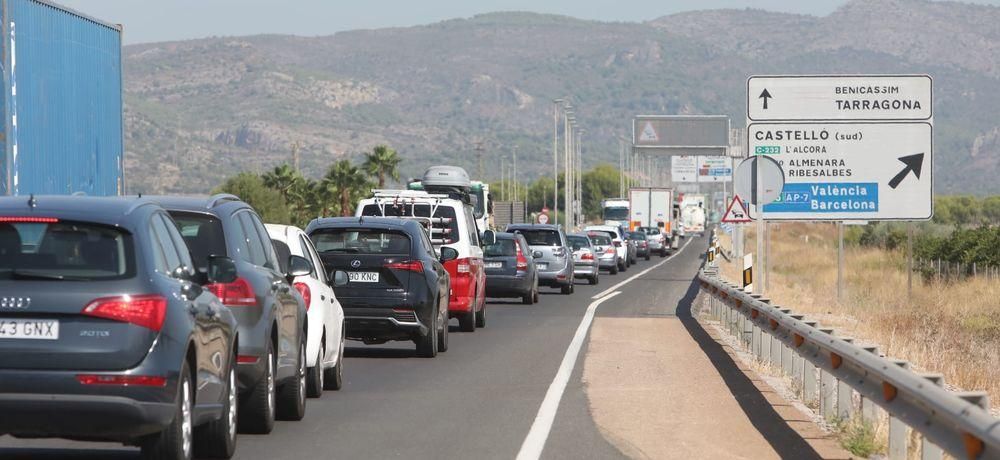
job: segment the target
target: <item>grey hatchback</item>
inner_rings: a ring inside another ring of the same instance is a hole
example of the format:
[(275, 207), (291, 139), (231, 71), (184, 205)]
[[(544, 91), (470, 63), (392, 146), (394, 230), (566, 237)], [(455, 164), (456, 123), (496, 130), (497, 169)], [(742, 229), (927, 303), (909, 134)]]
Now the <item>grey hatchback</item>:
[(486, 273), (486, 296), (491, 297), (520, 297), (523, 304), (530, 305), (538, 302), (538, 273), (531, 254), (531, 250), (523, 235), (510, 233), (496, 232), (494, 243), (484, 246), (484, 265)]
[(0, 198), (0, 415), (0, 435), (114, 441), (141, 446), (143, 458), (232, 457), (236, 441), (236, 345), (241, 340), (234, 316), (206, 286), (235, 280), (234, 262), (221, 255), (205, 261), (207, 273), (196, 274), (189, 251), (168, 213), (147, 199), (41, 196)]
[(555, 287), (561, 289), (562, 294), (572, 294), (574, 290), (574, 266), (573, 257), (565, 234), (560, 226), (543, 224), (511, 224), (507, 226), (506, 231), (523, 235), (533, 252), (540, 285)]
[[(221, 256), (232, 258), (235, 262), (237, 276), (234, 281), (209, 286), (237, 318), (240, 339), (238, 345), (237, 372), (240, 395), (240, 431), (250, 433), (268, 433), (272, 430), (275, 418), (298, 421), (304, 417), (306, 398), (306, 344), (307, 320), (305, 302), (289, 280), (313, 273), (314, 268), (307, 259), (292, 255), (286, 264), (279, 263), (270, 237), (256, 212), (236, 196), (223, 194), (210, 197), (154, 197), (172, 216), (191, 251), (196, 268), (205, 272), (209, 259)], [(288, 273), (281, 273), (281, 267), (287, 267)]]

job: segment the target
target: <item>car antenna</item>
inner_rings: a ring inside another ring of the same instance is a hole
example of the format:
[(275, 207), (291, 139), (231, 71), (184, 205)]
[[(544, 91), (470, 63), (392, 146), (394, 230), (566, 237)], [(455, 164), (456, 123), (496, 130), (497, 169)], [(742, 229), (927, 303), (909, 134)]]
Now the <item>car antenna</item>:
[(33, 209), (37, 206), (37, 202), (33, 193), (29, 195), (28, 206)]

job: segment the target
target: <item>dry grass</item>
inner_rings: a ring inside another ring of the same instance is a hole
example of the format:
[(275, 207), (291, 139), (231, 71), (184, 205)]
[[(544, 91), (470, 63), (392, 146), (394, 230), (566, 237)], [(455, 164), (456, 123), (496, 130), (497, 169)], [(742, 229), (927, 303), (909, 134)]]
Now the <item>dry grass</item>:
[[(1000, 282), (978, 279), (955, 283), (925, 283), (915, 273), (912, 299), (907, 299), (907, 280), (904, 255), (871, 248), (847, 247), (845, 254), (845, 293), (843, 302), (838, 302), (836, 296), (836, 228), (833, 224), (773, 223), (771, 241), (772, 271), (767, 294), (776, 304), (791, 308), (836, 329), (837, 335), (854, 337), (863, 343), (878, 345), (886, 355), (911, 361), (917, 368), (944, 374), (947, 384), (968, 390), (986, 390), (993, 401), (1000, 401)], [(727, 263), (721, 258), (723, 275), (732, 280), (739, 280), (743, 261)], [(751, 232), (746, 248), (755, 248)], [(723, 247), (731, 247), (723, 235)]]

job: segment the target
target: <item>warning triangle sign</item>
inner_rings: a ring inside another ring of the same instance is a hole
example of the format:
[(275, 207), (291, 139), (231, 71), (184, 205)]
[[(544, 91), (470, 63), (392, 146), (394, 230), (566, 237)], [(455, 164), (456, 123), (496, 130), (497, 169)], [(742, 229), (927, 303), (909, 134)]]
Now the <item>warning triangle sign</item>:
[(746, 208), (738, 195), (734, 195), (734, 197), (721, 221), (727, 223), (747, 223), (753, 221), (749, 217)]
[(659, 140), (658, 135), (655, 130), (651, 122), (647, 121), (639, 137), (639, 142), (655, 142)]

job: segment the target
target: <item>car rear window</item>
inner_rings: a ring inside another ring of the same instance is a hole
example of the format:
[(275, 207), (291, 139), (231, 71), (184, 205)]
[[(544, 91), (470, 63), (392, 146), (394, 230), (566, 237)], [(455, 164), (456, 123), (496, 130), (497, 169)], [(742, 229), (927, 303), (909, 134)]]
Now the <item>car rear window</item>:
[(540, 230), (523, 229), (513, 231), (524, 236), (529, 245), (534, 246), (562, 246), (558, 232), (553, 230)]
[(99, 224), (53, 220), (48, 222), (0, 223), (0, 279), (81, 280), (104, 280), (134, 277), (135, 269), (132, 235), (121, 229)]
[(570, 235), (572, 236), (568, 236), (569, 243), (574, 251), (584, 248), (589, 247), (591, 244), (587, 237), (579, 236), (574, 236)]
[(636, 240), (645, 240), (647, 239), (645, 234), (638, 232), (633, 232), (629, 234), (629, 239)]
[[(458, 243), (461, 239), (456, 213), (454, 207), (442, 205), (437, 207), (432, 217), (431, 208), (429, 204), (389, 204), (383, 205), (369, 204), (362, 208), (362, 216), (368, 216), (377, 217), (381, 216), (390, 217), (431, 217), (443, 219), (432, 223), (435, 229), (431, 235), (432, 243), (436, 245)], [(421, 224), (426, 226), (426, 220), (421, 220)]]
[(405, 233), (380, 229), (350, 228), (336, 228), (332, 229), (317, 229), (310, 236), (317, 250), (321, 254), (337, 253), (354, 254), (374, 254), (378, 255), (385, 254), (401, 255), (410, 254), (410, 239)]
[(610, 237), (606, 235), (598, 234), (590, 235), (591, 242), (595, 245), (603, 246), (610, 245), (612, 242)]
[(227, 256), (227, 251), (224, 233), (221, 221), (213, 215), (197, 213), (177, 212), (170, 212), (184, 241), (191, 253), (194, 263), (198, 269), (206, 269), (209, 256)]
[(484, 253), (486, 257), (511, 257), (516, 255), (517, 248), (515, 240), (511, 239), (497, 239), (496, 244), (488, 245), (484, 248)]

